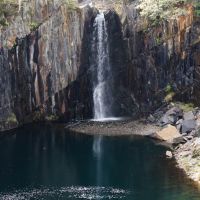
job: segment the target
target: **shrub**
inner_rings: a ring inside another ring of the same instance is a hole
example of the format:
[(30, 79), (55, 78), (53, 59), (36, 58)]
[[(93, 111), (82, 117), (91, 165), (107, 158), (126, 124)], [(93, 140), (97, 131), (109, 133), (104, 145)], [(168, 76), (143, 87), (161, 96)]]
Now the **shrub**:
[(64, 2), (66, 4), (68, 9), (72, 10), (77, 9), (78, 6), (76, 1), (74, 0), (63, 0), (63, 4)]
[(13, 113), (11, 113), (7, 118), (6, 123), (11, 124), (17, 124), (18, 122), (15, 114)]
[(155, 20), (158, 16), (162, 19), (163, 18), (174, 17), (172, 16), (182, 15), (186, 14), (186, 10), (184, 6), (184, 3), (188, 2), (190, 0), (139, 0), (139, 3), (137, 7), (140, 11), (141, 16), (148, 18), (151, 20)]
[(168, 102), (172, 101), (175, 95), (175, 93), (171, 84), (168, 84), (165, 89), (165, 91), (166, 95), (164, 99), (166, 101), (164, 102)]
[(33, 31), (37, 29), (40, 25), (41, 24), (35, 21), (33, 21), (28, 25), (30, 26), (30, 30)]

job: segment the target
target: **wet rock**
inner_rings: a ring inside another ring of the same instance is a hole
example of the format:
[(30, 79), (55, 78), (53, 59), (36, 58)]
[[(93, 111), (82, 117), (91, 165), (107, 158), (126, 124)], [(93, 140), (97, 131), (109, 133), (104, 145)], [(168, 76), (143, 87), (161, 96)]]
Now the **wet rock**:
[(181, 132), (184, 133), (188, 133), (195, 129), (196, 125), (196, 124), (195, 120), (191, 119), (192, 120), (183, 120)]

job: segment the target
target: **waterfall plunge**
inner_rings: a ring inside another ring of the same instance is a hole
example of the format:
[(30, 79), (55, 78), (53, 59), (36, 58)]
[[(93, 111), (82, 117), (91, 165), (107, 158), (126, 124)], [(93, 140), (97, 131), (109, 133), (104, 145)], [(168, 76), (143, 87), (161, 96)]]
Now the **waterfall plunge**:
[(95, 120), (103, 120), (109, 118), (113, 116), (112, 109), (113, 100), (112, 93), (112, 84), (113, 80), (111, 67), (110, 64), (109, 55), (108, 36), (107, 31), (104, 14), (102, 13), (101, 13), (97, 15), (94, 24), (93, 40), (92, 44), (93, 52), (95, 52), (94, 62), (95, 62), (94, 66), (96, 67), (94, 78), (94, 89), (93, 93), (94, 111), (94, 116)]

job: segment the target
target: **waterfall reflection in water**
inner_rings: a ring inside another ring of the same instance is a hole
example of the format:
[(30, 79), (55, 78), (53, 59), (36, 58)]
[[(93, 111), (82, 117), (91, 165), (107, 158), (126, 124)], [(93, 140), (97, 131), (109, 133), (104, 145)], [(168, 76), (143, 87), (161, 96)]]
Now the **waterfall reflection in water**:
[(36, 200), (41, 199), (45, 200), (88, 199), (101, 199), (106, 200), (110, 199), (139, 200), (199, 200), (200, 192), (194, 187), (181, 170), (177, 169), (173, 160), (166, 159), (165, 154), (166, 149), (162, 147), (156, 146), (149, 140), (144, 138), (130, 137), (117, 137), (89, 136), (67, 132), (62, 126), (49, 124), (47, 125), (30, 125), (14, 131), (9, 135), (0, 140), (0, 200)]

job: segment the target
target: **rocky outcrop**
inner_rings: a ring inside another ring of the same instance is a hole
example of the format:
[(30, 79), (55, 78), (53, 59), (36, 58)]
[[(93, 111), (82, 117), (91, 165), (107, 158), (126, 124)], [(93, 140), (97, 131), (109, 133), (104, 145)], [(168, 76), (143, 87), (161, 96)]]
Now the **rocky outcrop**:
[(179, 145), (178, 149), (175, 152), (175, 157), (177, 161), (179, 167), (183, 169), (190, 178), (200, 184), (200, 138), (194, 138), (193, 140), (189, 141), (185, 144), (183, 145)]
[(157, 139), (165, 141), (174, 145), (175, 146), (181, 143), (183, 144), (197, 136), (200, 129), (199, 122), (198, 124), (199, 118), (199, 109), (197, 106), (196, 108), (192, 107), (193, 106), (189, 104), (185, 104), (178, 102), (170, 104), (166, 107), (163, 107), (159, 109), (153, 113), (147, 118), (147, 122), (151, 123), (156, 124), (162, 128), (162, 130), (156, 133), (152, 134), (151, 138), (152, 137)]
[[(137, 1), (133, 1), (133, 3), (125, 7), (121, 19), (123, 30), (123, 36), (127, 58), (126, 63), (127, 80), (126, 84), (129, 91), (134, 94), (135, 101), (139, 106), (141, 112), (147, 112), (153, 108), (155, 109), (165, 101), (169, 101), (174, 97), (183, 101), (195, 101), (198, 103), (197, 99), (199, 98), (199, 80), (198, 76), (199, 66), (199, 59), (200, 53), (199, 49), (200, 45), (199, 40), (199, 18), (193, 16), (193, 7), (190, 5), (187, 6), (187, 14), (171, 19), (162, 20), (158, 18), (153, 21), (148, 21), (141, 17), (138, 10), (136, 9)], [(167, 91), (168, 86), (171, 86), (171, 91)]]
[[(94, 8), (86, 7), (82, 10), (78, 9), (73, 10), (64, 4), (51, 7), (55, 10), (53, 12), (47, 5), (43, 5), (42, 1), (37, 1), (36, 6), (42, 5), (41, 9), (45, 9), (40, 13), (36, 10), (36, 17), (43, 21), (41, 25), (33, 31), (22, 29), (22, 26), (26, 26), (25, 23), (16, 27), (12, 33), (11, 27), (8, 27), (3, 34), (1, 42), (8, 41), (11, 35), (15, 39), (12, 48), (2, 46), (0, 54), (0, 88), (1, 92), (0, 101), (0, 130), (8, 129), (20, 124), (35, 120), (53, 119), (57, 117), (68, 119), (78, 118), (82, 118), (90, 112), (91, 113), (91, 90), (88, 76), (86, 75), (88, 70), (87, 60), (89, 57), (89, 50), (88, 46), (90, 39), (90, 30), (97, 12)], [(18, 30), (24, 30), (24, 33), (19, 33)], [(42, 12), (45, 16), (39, 16)]]

